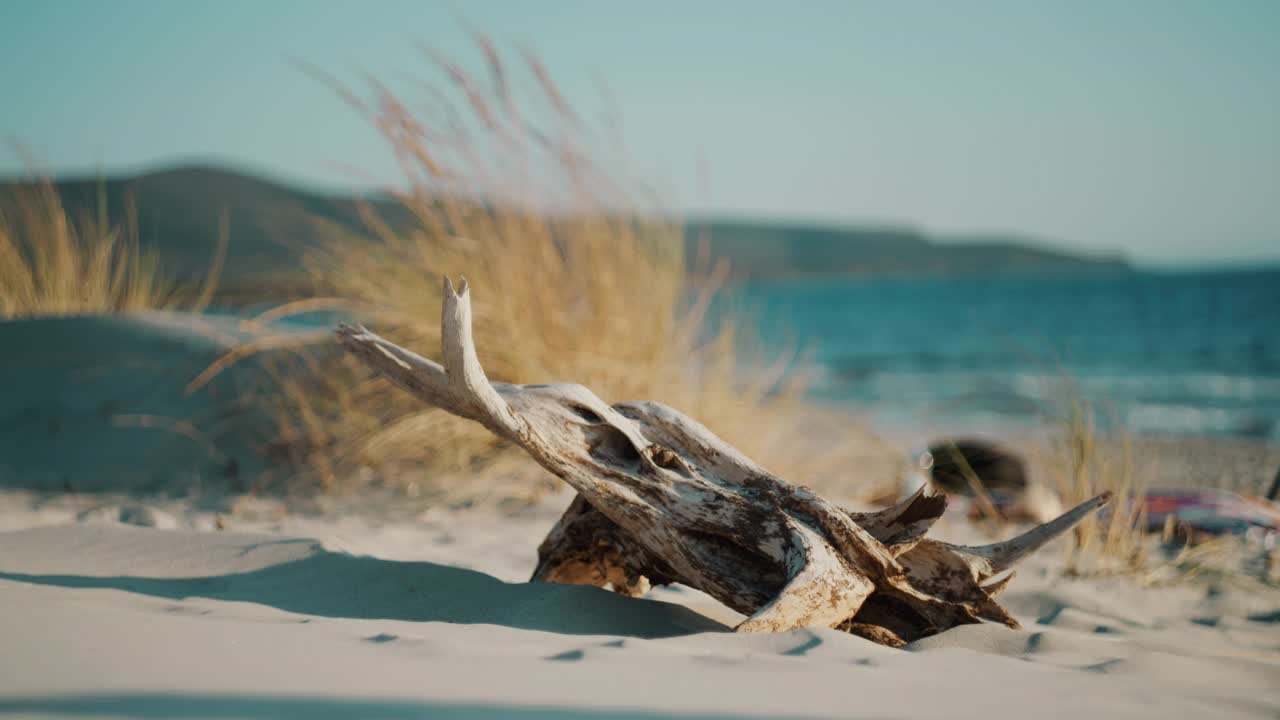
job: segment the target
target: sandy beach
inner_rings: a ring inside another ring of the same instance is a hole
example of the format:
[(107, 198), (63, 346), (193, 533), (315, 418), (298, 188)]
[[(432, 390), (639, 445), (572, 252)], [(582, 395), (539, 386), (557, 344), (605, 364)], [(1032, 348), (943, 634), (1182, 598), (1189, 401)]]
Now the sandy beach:
[[(39, 717), (644, 717), (656, 714), (686, 717), (1082, 717), (1274, 717), (1280, 707), (1280, 592), (1239, 589), (1228, 583), (1185, 582), (1146, 588), (1131, 578), (1063, 579), (1054, 571), (1062, 553), (1047, 547), (1024, 568), (1001, 600), (1025, 626), (1020, 631), (987, 624), (960, 627), (897, 651), (829, 628), (760, 635), (727, 632), (738, 617), (702, 594), (674, 586), (635, 600), (593, 588), (524, 583), (534, 563), (534, 547), (570, 496), (564, 494), (519, 512), (378, 506), (368, 500), (320, 513), (297, 509), (282, 501), (246, 498), (206, 510), (191, 502), (7, 491), (0, 496), (0, 600), (7, 651), (0, 660), (0, 714)], [(972, 527), (943, 520), (942, 537), (970, 538)]]

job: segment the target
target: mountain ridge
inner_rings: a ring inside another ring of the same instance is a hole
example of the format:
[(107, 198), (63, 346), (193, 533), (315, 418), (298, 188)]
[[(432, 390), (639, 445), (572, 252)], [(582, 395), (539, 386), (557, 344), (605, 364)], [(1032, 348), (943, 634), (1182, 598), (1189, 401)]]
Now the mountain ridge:
[[(230, 240), (224, 277), (232, 284), (301, 274), (303, 249), (312, 239), (335, 228), (356, 233), (364, 232), (360, 204), (370, 203), (392, 227), (412, 222), (411, 214), (393, 201), (370, 194), (320, 192), (211, 164), (186, 164), (132, 174), (95, 178), (79, 176), (52, 181), (69, 213), (96, 215), (101, 200), (113, 220), (135, 210), (142, 244), (155, 249), (165, 268), (179, 278), (201, 277), (216, 249), (224, 213)], [(704, 256), (727, 258), (738, 277), (999, 272), (1124, 271), (1133, 269), (1120, 255), (1100, 257), (1071, 252), (1022, 235), (994, 234), (949, 241), (905, 225), (843, 225), (705, 215), (686, 222), (686, 256), (692, 265)], [(32, 186), (29, 178), (0, 179), (0, 208), (22, 188)]]

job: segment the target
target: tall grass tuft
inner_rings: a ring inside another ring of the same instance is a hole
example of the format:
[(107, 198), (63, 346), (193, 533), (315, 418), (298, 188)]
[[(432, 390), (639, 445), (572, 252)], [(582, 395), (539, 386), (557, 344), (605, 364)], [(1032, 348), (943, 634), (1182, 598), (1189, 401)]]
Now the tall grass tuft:
[(1149, 545), (1147, 540), (1141, 499), (1146, 489), (1145, 484), (1136, 468), (1130, 438), (1119, 432), (1103, 441), (1099, 435), (1097, 407), (1073, 388), (1063, 392), (1064, 401), (1059, 412), (1051, 417), (1054, 432), (1048, 459), (1043, 463), (1066, 506), (1070, 507), (1105, 491), (1113, 493), (1115, 500), (1100, 513), (1091, 516), (1075, 527), (1066, 548), (1065, 574), (1072, 575), (1125, 574), (1140, 572), (1147, 565)]
[(43, 178), (12, 187), (0, 203), (0, 319), (139, 311), (183, 306), (195, 310), (203, 309), (211, 300), (225, 248), (225, 240), (206, 279), (197, 289), (185, 288), (165, 277), (155, 255), (140, 248), (136, 218), (131, 212), (121, 221), (113, 222), (107, 217), (104, 199), (97, 214), (74, 216), (65, 209), (52, 181)]
[[(583, 383), (608, 402), (641, 399), (662, 401), (692, 415), (760, 461), (798, 482), (843, 483), (846, 489), (895, 483), (898, 457), (844, 418), (827, 445), (814, 441), (812, 426), (833, 427), (808, 415), (790, 355), (776, 354), (769, 364), (742, 359), (746, 330), (738, 318), (719, 312), (712, 324), (709, 308), (728, 271), (722, 266), (686, 269), (683, 227), (638, 185), (628, 182), (618, 145), (568, 103), (537, 56), (526, 52), (513, 64), (486, 36), (475, 36), (488, 70), (482, 77), (431, 51), (423, 51), (444, 84), (425, 86), (425, 102), (416, 105), (374, 78), (354, 87), (317, 72), (379, 132), (403, 170), (404, 182), (384, 191), (398, 202), (397, 218), (364, 207), (367, 237), (337, 237), (316, 247), (306, 261), (320, 293), (353, 302), (365, 323), (394, 342), (429, 355), (438, 354), (441, 277), (464, 275), (475, 291), (474, 335), (481, 361), (492, 380), (522, 383), (567, 381)], [(273, 448), (309, 470), (326, 489), (350, 486), (350, 478), (393, 478), (411, 488), (450, 486), (464, 495), (540, 492), (556, 485), (478, 426), (427, 407), (343, 357), (323, 352), (302, 355), (277, 368), (276, 411), (280, 432)]]

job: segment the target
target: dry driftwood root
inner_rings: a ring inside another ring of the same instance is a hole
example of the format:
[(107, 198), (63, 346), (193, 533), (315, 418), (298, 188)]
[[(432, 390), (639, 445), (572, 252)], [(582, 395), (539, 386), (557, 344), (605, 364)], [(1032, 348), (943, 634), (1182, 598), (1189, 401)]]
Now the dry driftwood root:
[(770, 474), (694, 420), (664, 405), (648, 402), (608, 405), (579, 384), (511, 385), (487, 381), (472, 340), (470, 295), (465, 279), (457, 292), (446, 278), (442, 316), (442, 366), (358, 327), (343, 325), (335, 331), (344, 348), (426, 403), (477, 422), (522, 449), (580, 493), (541, 545), (534, 580), (609, 586), (622, 593), (642, 594), (650, 584), (678, 582), (700, 590), (746, 616), (738, 631), (778, 631), (807, 626), (839, 627), (881, 643), (898, 645), (962, 624), (990, 620), (1016, 627), (1017, 623), (994, 599), (1008, 582), (1012, 565), (1108, 501), (1109, 495), (1099, 496), (1011, 541), (980, 547), (957, 546), (924, 538), (927, 531), (947, 507), (945, 497), (922, 490), (894, 507), (871, 513), (848, 513), (806, 488)]

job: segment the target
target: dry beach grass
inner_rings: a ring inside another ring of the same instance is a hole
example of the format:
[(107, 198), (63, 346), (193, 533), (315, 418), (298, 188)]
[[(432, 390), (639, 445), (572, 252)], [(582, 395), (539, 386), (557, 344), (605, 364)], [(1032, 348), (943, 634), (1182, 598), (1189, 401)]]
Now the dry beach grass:
[(33, 182), (8, 194), (0, 208), (0, 319), (10, 318), (93, 314), (179, 308), (200, 311), (209, 304), (215, 291), (226, 246), (225, 231), (217, 255), (212, 259), (205, 280), (195, 287), (182, 287), (167, 278), (154, 254), (140, 247), (135, 218), (131, 215), (122, 220), (109, 218), (104, 208), (95, 216), (74, 216), (65, 209), (50, 179), (38, 178)]
[(1141, 474), (1137, 470), (1129, 438), (1121, 432), (1110, 450), (1101, 449), (1095, 405), (1077, 394), (1069, 394), (1062, 413), (1051, 419), (1059, 426), (1054, 441), (1050, 447), (1050, 461), (1044, 464), (1051, 478), (1051, 485), (1068, 506), (1098, 492), (1110, 491), (1117, 499), (1104, 515), (1091, 517), (1077, 526), (1067, 547), (1066, 572), (1076, 574), (1137, 571), (1145, 565), (1147, 549), (1141, 505), (1138, 501), (1145, 489)]
[[(609, 401), (658, 399), (698, 418), (769, 467), (800, 482), (880, 492), (898, 480), (897, 454), (851, 421), (839, 442), (823, 446), (801, 441), (815, 411), (802, 400), (803, 373), (796, 373), (793, 353), (743, 353), (753, 345), (738, 317), (708, 310), (726, 275), (725, 266), (686, 268), (681, 225), (655, 205), (636, 200), (648, 194), (602, 157), (612, 157), (617, 149), (567, 104), (538, 58), (528, 53), (513, 67), (487, 37), (476, 37), (488, 65), (482, 78), (426, 50), (448, 87), (427, 92), (433, 103), (419, 111), (377, 80), (368, 79), (363, 93), (320, 74), (379, 131), (403, 168), (405, 183), (386, 189), (415, 221), (395, 227), (366, 207), (367, 237), (335, 237), (313, 249), (307, 260), (320, 296), (341, 298), (382, 335), (411, 348), (439, 348), (440, 277), (464, 275), (484, 300), (476, 306), (475, 337), (490, 376), (505, 382), (581, 382)], [(274, 407), (280, 431), (275, 447), (326, 489), (350, 488), (362, 476), (440, 490), (442, 477), (455, 478), (454, 495), (536, 495), (556, 482), (501, 446), (485, 431), (436, 410), (424, 410), (385, 382), (343, 358), (321, 350), (280, 361)]]

